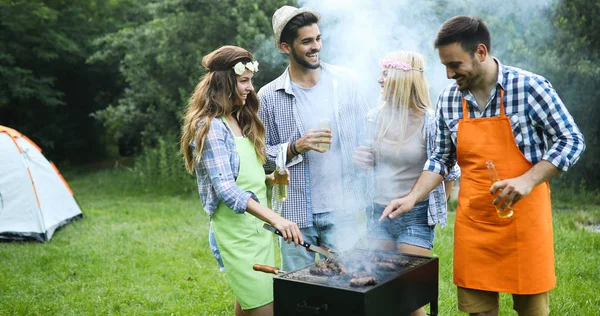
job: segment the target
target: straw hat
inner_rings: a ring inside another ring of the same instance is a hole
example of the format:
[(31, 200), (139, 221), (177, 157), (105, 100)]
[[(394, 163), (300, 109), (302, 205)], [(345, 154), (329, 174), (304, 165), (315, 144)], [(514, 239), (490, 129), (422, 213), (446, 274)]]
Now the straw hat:
[(286, 5), (278, 9), (273, 15), (272, 19), (272, 23), (274, 34), (275, 44), (278, 48), (281, 41), (281, 34), (283, 30), (289, 21), (293, 18), (302, 13), (309, 12), (317, 16), (317, 13), (307, 8), (298, 8), (291, 6)]

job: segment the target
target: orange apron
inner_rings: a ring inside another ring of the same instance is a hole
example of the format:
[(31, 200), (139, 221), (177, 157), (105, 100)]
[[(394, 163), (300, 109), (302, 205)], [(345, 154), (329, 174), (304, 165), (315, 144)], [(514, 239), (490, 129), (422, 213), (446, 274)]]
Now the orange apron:
[(545, 182), (535, 187), (531, 193), (513, 206), (514, 214), (510, 219), (499, 218), (492, 202), (493, 198), (489, 191), (491, 186), (486, 167), (486, 161), (493, 160), (501, 179), (513, 178), (523, 174), (534, 165), (524, 157), (516, 144), (509, 119), (505, 114), (503, 102), (504, 90), (499, 86), (500, 92), (500, 116), (487, 118), (470, 118), (466, 100), (462, 98), (463, 119), (459, 122), (457, 134), (457, 161), (462, 171), (454, 237), (454, 283), (460, 287), (515, 294), (534, 294), (546, 292), (552, 289), (556, 283), (554, 260), (551, 206), (549, 184)]

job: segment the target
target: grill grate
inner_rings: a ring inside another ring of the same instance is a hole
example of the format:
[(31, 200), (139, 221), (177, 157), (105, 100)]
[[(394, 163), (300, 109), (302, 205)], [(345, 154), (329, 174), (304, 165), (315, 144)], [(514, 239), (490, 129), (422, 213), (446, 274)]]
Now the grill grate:
[[(346, 273), (342, 276), (324, 276), (311, 274), (309, 269), (319, 267), (315, 263), (297, 270), (274, 276), (274, 315), (279, 316), (303, 316), (310, 315), (333, 316), (391, 316), (406, 315), (420, 307), (430, 303), (430, 315), (437, 315), (438, 301), (438, 278), (439, 260), (434, 257), (423, 257), (370, 249), (357, 249), (338, 257), (339, 262), (345, 267)], [(376, 269), (367, 271), (378, 280), (376, 284), (359, 287), (350, 287), (350, 279), (354, 269), (365, 269), (364, 265), (377, 267)], [(394, 259), (395, 264), (393, 270), (382, 269), (381, 265), (377, 266), (375, 262)]]
[[(300, 281), (327, 286), (337, 287), (347, 289), (354, 289), (358, 291), (362, 291), (386, 282), (406, 272), (427, 262), (430, 259), (424, 258), (406, 256), (398, 253), (392, 252), (373, 250), (355, 250), (349, 256), (337, 258), (346, 269), (346, 275), (326, 276), (315, 275), (310, 273), (310, 268), (316, 266), (313, 264), (294, 271), (277, 276), (281, 278)], [(359, 287), (350, 287), (349, 282), (353, 273), (367, 270), (367, 274), (375, 277), (378, 282), (374, 285), (370, 285)], [(378, 269), (376, 265), (379, 262), (383, 262), (390, 259), (402, 259), (406, 262), (401, 265), (396, 265), (394, 270), (386, 270)]]

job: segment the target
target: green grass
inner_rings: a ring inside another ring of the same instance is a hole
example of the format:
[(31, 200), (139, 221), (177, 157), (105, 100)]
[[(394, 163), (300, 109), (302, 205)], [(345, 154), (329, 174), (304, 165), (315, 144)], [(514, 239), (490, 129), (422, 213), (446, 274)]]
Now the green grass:
[[(581, 223), (591, 223), (600, 224), (600, 208), (591, 206), (588, 210), (568, 211), (555, 209), (553, 214), (555, 249), (555, 266), (557, 278), (557, 286), (550, 293), (550, 315), (600, 315), (600, 243), (600, 232), (594, 232), (583, 227)], [(433, 255), (440, 258), (440, 286), (439, 309), (440, 315), (467, 315), (459, 313), (456, 304), (456, 288), (452, 281), (452, 254), (454, 213), (450, 213), (449, 218), (449, 225), (442, 229), (436, 228), (436, 235), (434, 245)], [(512, 308), (512, 300), (509, 294), (501, 294), (501, 315), (518, 315)]]
[[(219, 272), (207, 243), (208, 218), (202, 210), (196, 191), (177, 194), (156, 193), (174, 190), (141, 190), (125, 169), (111, 169), (90, 172), (69, 172), (65, 173), (84, 212), (84, 218), (69, 225), (57, 232), (51, 241), (45, 244), (34, 242), (0, 243), (0, 315), (233, 315), (233, 295), (227, 284), (226, 275)], [(600, 233), (585, 230), (584, 225), (600, 224), (600, 210), (595, 203), (575, 203), (576, 199), (570, 199), (568, 210), (554, 210), (556, 265), (558, 285), (551, 293), (551, 315), (599, 315), (600, 294)], [(455, 287), (452, 283), (452, 225), (454, 217), (451, 212), (449, 225), (436, 231), (434, 255), (440, 257), (440, 315), (461, 315), (456, 308)], [(501, 315), (516, 315), (511, 308), (510, 298), (503, 294)]]

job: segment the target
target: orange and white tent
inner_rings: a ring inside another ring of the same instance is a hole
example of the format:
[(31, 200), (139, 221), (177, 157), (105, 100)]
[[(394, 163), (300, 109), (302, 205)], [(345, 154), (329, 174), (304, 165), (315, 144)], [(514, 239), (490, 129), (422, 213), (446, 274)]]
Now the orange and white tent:
[(0, 239), (7, 240), (35, 239), (41, 242), (49, 241), (56, 230), (74, 219), (82, 216), (81, 210), (74, 198), (71, 189), (56, 167), (45, 158), (36, 144), (25, 136), (13, 129), (0, 125)]

